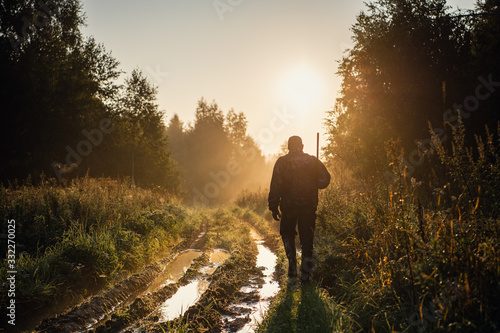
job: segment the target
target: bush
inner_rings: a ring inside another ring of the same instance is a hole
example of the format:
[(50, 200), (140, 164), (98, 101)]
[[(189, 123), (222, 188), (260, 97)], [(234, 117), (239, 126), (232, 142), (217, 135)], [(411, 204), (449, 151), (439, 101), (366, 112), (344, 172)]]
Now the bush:
[[(16, 219), (16, 242), (18, 253), (22, 252), (17, 261), (18, 280), (20, 297), (27, 306), (37, 306), (51, 302), (57, 298), (72, 296), (80, 293), (87, 288), (92, 290), (111, 282), (124, 271), (132, 272), (144, 266), (166, 251), (185, 232), (184, 225), (187, 213), (170, 198), (151, 191), (138, 188), (130, 189), (127, 184), (107, 179), (75, 179), (68, 187), (62, 187), (53, 182), (44, 180), (40, 186), (35, 186), (27, 182), (22, 185), (0, 186), (0, 212), (2, 227), (6, 230), (6, 221), (12, 219)], [(190, 232), (200, 227), (194, 222), (189, 222), (188, 227)], [(0, 274), (1, 279), (6, 278), (6, 271), (2, 268)], [(2, 241), (2, 248), (6, 247)]]
[[(485, 143), (477, 137), (477, 149), (465, 148), (463, 125), (452, 133), (451, 150), (447, 150), (441, 142), (435, 142), (437, 152), (449, 178), (427, 198), (420, 198), (419, 183), (406, 178), (403, 166), (399, 181), (385, 190), (386, 195), (359, 195), (336, 186), (329, 188), (323, 197), (318, 213), (318, 228), (316, 240), (318, 267), (316, 274), (321, 280), (323, 285), (337, 301), (347, 305), (361, 331), (406, 331), (413, 332), (432, 331), (489, 332), (499, 330), (500, 324), (497, 314), (500, 309), (500, 252), (500, 221), (498, 213), (498, 198), (500, 194), (499, 173), (500, 159), (497, 153), (498, 141), (488, 134)], [(420, 202), (432, 202), (427, 209)]]

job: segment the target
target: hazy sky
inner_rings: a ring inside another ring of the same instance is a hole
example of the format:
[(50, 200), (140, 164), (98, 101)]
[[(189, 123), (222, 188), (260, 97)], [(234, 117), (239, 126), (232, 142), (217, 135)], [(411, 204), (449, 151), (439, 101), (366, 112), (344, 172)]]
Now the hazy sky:
[[(316, 132), (325, 132), (323, 123), (326, 113), (334, 104), (341, 81), (335, 74), (344, 50), (352, 45), (350, 27), (355, 23), (356, 15), (366, 8), (362, 0), (191, 0), (82, 0), (88, 23), (83, 34), (95, 37), (120, 63), (120, 69), (126, 72), (123, 77), (128, 76), (134, 68), (140, 68), (159, 89), (158, 102), (161, 109), (166, 111), (167, 122), (175, 112), (186, 122), (192, 122), (198, 99), (214, 100), (225, 113), (232, 108), (237, 112), (244, 112), (249, 122), (248, 129), (266, 154), (277, 152), (281, 144), (291, 135), (299, 135), (303, 138), (306, 152), (316, 154)], [(475, 0), (448, 0), (450, 6), (470, 9), (474, 7)], [(322, 144), (326, 138), (322, 135)]]

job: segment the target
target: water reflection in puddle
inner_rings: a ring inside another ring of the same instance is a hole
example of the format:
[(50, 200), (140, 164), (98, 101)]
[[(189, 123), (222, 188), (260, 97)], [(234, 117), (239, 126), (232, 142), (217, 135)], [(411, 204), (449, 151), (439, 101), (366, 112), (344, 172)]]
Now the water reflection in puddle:
[(209, 282), (205, 280), (199, 279), (193, 281), (187, 285), (180, 287), (176, 293), (170, 298), (162, 304), (158, 311), (160, 319), (159, 322), (164, 322), (175, 319), (183, 314), (187, 309), (198, 301), (200, 297), (206, 290), (208, 288)]
[(192, 264), (194, 260), (201, 256), (202, 252), (199, 250), (187, 250), (180, 253), (173, 258), (165, 267), (163, 271), (148, 288), (145, 293), (146, 294), (149, 292), (153, 292), (167, 285), (167, 284), (176, 283), (183, 275)]
[(252, 227), (250, 227), (250, 233), (257, 245), (258, 252), (256, 265), (263, 268), (263, 275), (262, 280), (249, 280), (250, 284), (241, 288), (240, 292), (247, 294), (257, 293), (259, 299), (255, 301), (236, 304), (230, 307), (233, 311), (241, 313), (235, 317), (226, 317), (227, 322), (230, 323), (238, 319), (243, 318), (248, 314), (250, 321), (237, 332), (241, 333), (254, 332), (258, 323), (262, 321), (270, 305), (271, 298), (277, 294), (279, 290), (279, 283), (273, 279), (273, 275), (277, 259), (276, 255), (268, 248), (263, 245), (264, 241), (262, 236)]
[(259, 254), (257, 258), (257, 266), (261, 266), (265, 268), (263, 272), (264, 276), (263, 278), (264, 282), (261, 287), (257, 289), (260, 299), (259, 301), (252, 304), (250, 304), (252, 311), (250, 315), (250, 321), (241, 329), (238, 332), (244, 333), (249, 332), (254, 332), (257, 324), (262, 321), (270, 305), (271, 298), (279, 292), (279, 286), (278, 282), (274, 281), (272, 277), (277, 258), (268, 248), (262, 245), (258, 245)]
[(191, 265), (193, 261), (202, 255), (202, 252), (198, 250), (188, 250), (181, 253), (177, 256), (165, 267), (165, 272), (169, 278), (165, 281), (167, 284), (172, 283), (176, 283), (183, 275)]
[(217, 268), (223, 264), (226, 260), (230, 258), (230, 253), (227, 251), (223, 249), (215, 249), (211, 254), (209, 259), (211, 263), (207, 266), (202, 268), (200, 271), (205, 274), (210, 275), (214, 273)]
[[(164, 322), (172, 320), (184, 314), (190, 306), (194, 305), (199, 299), (203, 293), (207, 290), (209, 283), (206, 279), (197, 279), (184, 286), (180, 287), (174, 295), (163, 303), (158, 310), (159, 322)], [(200, 271), (206, 275), (210, 275), (230, 257), (230, 253), (223, 249), (215, 249), (211, 254), (209, 258), (211, 262), (206, 266), (201, 268)], [(195, 256), (183, 270), (179, 269), (175, 273), (180, 274), (179, 278), (197, 256)], [(177, 264), (172, 267), (177, 269)], [(189, 257), (194, 257), (192, 253)], [(171, 283), (169, 280), (167, 283)]]

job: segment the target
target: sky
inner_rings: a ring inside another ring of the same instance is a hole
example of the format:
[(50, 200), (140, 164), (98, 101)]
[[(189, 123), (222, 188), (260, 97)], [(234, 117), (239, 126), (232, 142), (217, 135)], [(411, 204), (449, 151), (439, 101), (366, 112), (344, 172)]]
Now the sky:
[[(144, 0), (82, 0), (87, 25), (83, 30), (84, 35), (93, 37), (100, 43), (119, 61), (123, 80), (135, 69), (140, 69), (158, 89), (158, 107), (166, 113), (166, 123), (176, 113), (186, 124), (193, 121), (197, 104), (201, 97), (210, 102), (215, 101), (225, 114), (231, 109), (245, 114), (248, 121), (248, 134), (254, 138), (266, 155), (279, 152), (281, 145), (293, 134), (303, 138), (305, 152), (316, 155), (316, 133), (321, 133), (321, 146), (326, 141), (324, 121), (328, 111), (333, 108), (342, 81), (336, 74), (339, 60), (352, 44), (350, 27), (356, 22), (356, 16), (367, 7), (362, 0)], [(449, 0), (448, 4), (454, 8), (474, 9), (475, 0)]]

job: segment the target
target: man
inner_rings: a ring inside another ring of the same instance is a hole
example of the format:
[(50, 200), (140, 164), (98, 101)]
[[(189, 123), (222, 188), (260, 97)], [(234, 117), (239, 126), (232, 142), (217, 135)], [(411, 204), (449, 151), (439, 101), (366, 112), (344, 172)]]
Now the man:
[(270, 209), (275, 220), (279, 221), (281, 216), (280, 231), (289, 264), (288, 274), (289, 278), (297, 277), (296, 252), (295, 243), (296, 229), (297, 224), (302, 251), (301, 280), (305, 282), (309, 281), (313, 267), (313, 240), (315, 227), (316, 211), (318, 203), (318, 189), (325, 189), (330, 184), (330, 175), (323, 163), (313, 156), (304, 153), (301, 137), (293, 136), (288, 139), (288, 154), (279, 158), (274, 167), (268, 200)]

